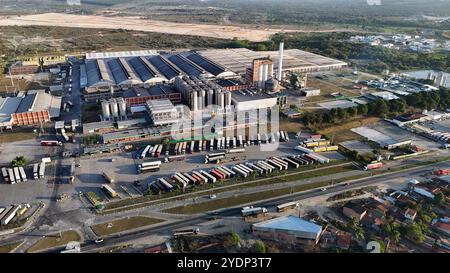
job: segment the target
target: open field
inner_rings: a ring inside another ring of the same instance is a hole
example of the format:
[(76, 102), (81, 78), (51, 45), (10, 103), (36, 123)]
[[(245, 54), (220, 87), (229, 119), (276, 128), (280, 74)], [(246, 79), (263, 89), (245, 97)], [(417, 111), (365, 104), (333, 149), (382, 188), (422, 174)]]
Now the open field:
[(97, 236), (103, 236), (125, 231), (142, 227), (163, 222), (164, 220), (159, 219), (140, 216), (135, 216), (133, 217), (125, 218), (105, 223), (98, 224), (90, 227)]
[(23, 243), (23, 241), (17, 241), (19, 242), (9, 243), (11, 244), (1, 245), (0, 248), (0, 253), (9, 253)]
[[(219, 199), (212, 201), (194, 204), (183, 206), (176, 207), (165, 210), (164, 212), (178, 214), (192, 214), (201, 213), (238, 205), (276, 197), (289, 194), (290, 193), (304, 191), (326, 186), (330, 185), (331, 181), (321, 181), (323, 182), (310, 183), (305, 185), (301, 185), (293, 187), (283, 188), (262, 192), (259, 192), (248, 194)], [(344, 181), (334, 181), (334, 183), (340, 183)], [(360, 176), (355, 178), (361, 178)]]
[(52, 13), (9, 17), (0, 19), (0, 26), (13, 26), (17, 25), (22, 26), (34, 25), (43, 26), (59, 26), (85, 28), (125, 29), (130, 30), (165, 33), (170, 34), (192, 35), (228, 39), (232, 39), (236, 37), (239, 39), (246, 39), (252, 41), (264, 41), (269, 39), (271, 35), (280, 32), (285, 32), (288, 30), (276, 29), (255, 29), (231, 26), (220, 26), (200, 24), (193, 24), (177, 23), (153, 20), (145, 20), (138, 17), (111, 17), (91, 15), (80, 15)]
[(13, 142), (19, 141), (32, 139), (36, 137), (36, 134), (33, 132), (14, 132), (12, 133), (8, 132), (6, 133), (4, 132), (0, 134), (0, 143), (4, 143)]
[(63, 246), (72, 241), (80, 241), (81, 237), (77, 232), (72, 230), (68, 230), (61, 233), (62, 237), (61, 238), (59, 233), (48, 235), (47, 235), (27, 250), (28, 253), (41, 251), (44, 250), (60, 246)]
[(359, 118), (340, 125), (335, 125), (324, 128), (318, 131), (318, 133), (325, 135), (331, 138), (335, 137), (332, 142), (337, 143), (348, 140), (361, 139), (363, 138), (349, 129), (367, 125), (368, 124), (372, 124), (377, 122), (381, 119), (374, 117), (370, 117), (368, 118)]

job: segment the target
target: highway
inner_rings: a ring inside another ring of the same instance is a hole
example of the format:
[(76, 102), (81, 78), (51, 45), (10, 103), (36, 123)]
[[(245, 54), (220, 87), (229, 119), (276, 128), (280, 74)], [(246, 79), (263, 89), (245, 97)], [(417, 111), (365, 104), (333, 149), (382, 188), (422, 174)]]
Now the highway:
[[(301, 192), (273, 199), (269, 201), (264, 201), (252, 204), (256, 206), (271, 207), (283, 203), (294, 201), (299, 201), (327, 194), (340, 192), (340, 191), (358, 188), (378, 184), (397, 178), (402, 178), (406, 176), (410, 177), (417, 176), (431, 172), (433, 168), (449, 168), (449, 162), (443, 162), (430, 166), (430, 165), (402, 171), (380, 175), (373, 177), (366, 178), (356, 181), (345, 187), (341, 184), (328, 188), (328, 190), (323, 192), (319, 189), (305, 192)], [(208, 220), (213, 215), (220, 217), (240, 216), (240, 207), (222, 209), (216, 213), (210, 212), (203, 215), (194, 217), (188, 220), (184, 220), (170, 223), (163, 225), (133, 232), (122, 235), (116, 235), (106, 238), (103, 243), (97, 244), (93, 242), (87, 242), (81, 245), (82, 252), (93, 252), (101, 248), (105, 248), (135, 240), (154, 234), (159, 233), (170, 235), (173, 230), (184, 227), (197, 225)]]

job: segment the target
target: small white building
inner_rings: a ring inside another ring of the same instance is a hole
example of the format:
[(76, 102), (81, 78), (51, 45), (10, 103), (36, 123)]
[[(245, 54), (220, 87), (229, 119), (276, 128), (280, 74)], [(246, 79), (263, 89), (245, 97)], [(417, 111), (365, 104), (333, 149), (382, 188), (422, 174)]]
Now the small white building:
[(180, 114), (170, 100), (166, 99), (159, 100), (151, 100), (147, 101), (146, 105), (148, 113), (154, 125), (158, 126), (163, 125), (173, 124), (179, 122), (180, 118)]

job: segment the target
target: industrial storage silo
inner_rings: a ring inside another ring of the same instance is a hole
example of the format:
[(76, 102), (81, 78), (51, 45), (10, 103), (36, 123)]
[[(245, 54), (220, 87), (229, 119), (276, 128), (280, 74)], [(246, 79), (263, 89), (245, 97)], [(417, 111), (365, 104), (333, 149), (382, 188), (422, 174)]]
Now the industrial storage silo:
[(109, 102), (109, 104), (111, 108), (111, 114), (114, 118), (118, 118), (119, 116), (118, 104), (117, 104), (116, 100), (112, 99)]
[(105, 100), (104, 99), (101, 103), (102, 111), (103, 116), (105, 120), (110, 119), (111, 115), (109, 104), (109, 102)]
[(204, 90), (203, 90), (200, 92), (201, 96), (200, 95), (202, 106), (201, 104), (201, 109), (205, 109), (206, 92), (205, 90)]
[(122, 118), (126, 118), (126, 117), (127, 112), (126, 101), (122, 98), (118, 100), (119, 111), (120, 115)]
[(226, 91), (225, 98), (225, 106), (227, 107), (231, 106), (231, 98), (232, 96), (230, 91), (228, 91), (227, 93)]
[(218, 106), (223, 109), (224, 107), (225, 102), (224, 99), (224, 94), (225, 93), (221, 92), (219, 94)]
[(196, 91), (192, 91), (190, 95), (191, 95), (190, 100), (191, 98), (190, 104), (192, 112), (193, 111), (197, 111), (198, 109), (198, 98), (197, 93)]
[(207, 94), (207, 106), (210, 105), (214, 105), (213, 96), (214, 98), (214, 93), (213, 89), (208, 89)]

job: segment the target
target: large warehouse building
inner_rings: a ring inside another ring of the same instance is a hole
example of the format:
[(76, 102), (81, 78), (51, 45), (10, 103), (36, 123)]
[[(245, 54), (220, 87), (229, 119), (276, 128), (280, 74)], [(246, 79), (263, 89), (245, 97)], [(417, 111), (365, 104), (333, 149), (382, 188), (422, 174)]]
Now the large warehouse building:
[(286, 216), (272, 219), (265, 221), (259, 223), (253, 224), (252, 228), (254, 233), (262, 237), (269, 238), (273, 240), (288, 241), (306, 240), (310, 240), (317, 243), (320, 237), (322, 230), (321, 226), (311, 222), (305, 220), (299, 217), (290, 215)]
[[(224, 78), (236, 76), (235, 74), (222, 66), (195, 52), (184, 52), (172, 54), (159, 54), (153, 51), (136, 51), (130, 52), (92, 53), (86, 55), (85, 67), (87, 82), (85, 89), (85, 99), (90, 100), (96, 100), (110, 96), (111, 90), (116, 91), (126, 90), (133, 86), (138, 86), (147, 87), (158, 84), (173, 82), (175, 78), (184, 75), (208, 78)], [(94, 93), (104, 93), (106, 97), (100, 97), (94, 96)]]
[[(201, 55), (224, 67), (237, 74), (242, 75), (246, 75), (246, 69), (250, 67), (255, 59), (261, 59), (269, 57), (273, 60), (273, 69), (276, 75), (278, 72), (279, 51), (254, 51), (244, 48), (237, 48), (235, 49), (211, 49), (197, 52)], [(290, 72), (307, 73), (324, 71), (337, 70), (347, 65), (347, 63), (312, 53), (296, 49), (287, 49), (289, 50), (284, 50), (282, 63), (283, 73)]]
[(53, 118), (59, 117), (62, 99), (51, 95), (45, 92), (45, 90), (32, 90), (27, 92), (27, 94), (20, 94), (16, 97), (0, 98), (0, 126), (6, 128), (10, 128), (15, 125), (38, 125), (42, 123), (48, 122)]

